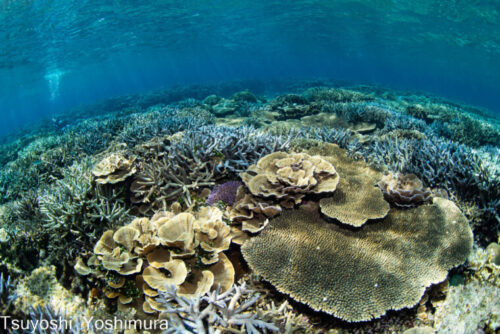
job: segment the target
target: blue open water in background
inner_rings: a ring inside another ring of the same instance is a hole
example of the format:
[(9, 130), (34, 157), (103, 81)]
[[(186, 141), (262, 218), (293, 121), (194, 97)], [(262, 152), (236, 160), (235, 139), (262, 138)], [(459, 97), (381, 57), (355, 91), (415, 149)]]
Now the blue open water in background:
[(393, 1), (332, 0), (276, 1), (269, 0), (155, 1), (51, 0), (28, 1), (1, 0), (0, 9), (0, 136), (43, 118), (70, 110), (78, 105), (92, 103), (105, 98), (177, 85), (201, 84), (244, 79), (262, 80), (327, 78), (358, 83), (373, 83), (397, 89), (425, 91), (499, 112), (500, 80), (500, 1), (447, 0)]

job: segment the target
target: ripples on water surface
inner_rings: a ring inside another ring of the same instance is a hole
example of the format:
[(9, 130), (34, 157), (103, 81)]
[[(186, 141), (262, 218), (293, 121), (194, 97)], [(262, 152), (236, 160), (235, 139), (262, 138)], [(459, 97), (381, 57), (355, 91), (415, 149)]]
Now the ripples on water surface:
[(337, 1), (146, 1), (9, 1), (3, 0), (0, 9), (0, 105), (13, 123), (19, 123), (18, 114), (34, 117), (110, 96), (176, 84), (251, 78), (267, 79), (271, 78), (324, 76), (355, 81), (366, 81), (434, 92), (471, 103), (495, 109), (494, 95), (500, 93), (496, 79), (500, 76), (500, 10), (497, 1)]

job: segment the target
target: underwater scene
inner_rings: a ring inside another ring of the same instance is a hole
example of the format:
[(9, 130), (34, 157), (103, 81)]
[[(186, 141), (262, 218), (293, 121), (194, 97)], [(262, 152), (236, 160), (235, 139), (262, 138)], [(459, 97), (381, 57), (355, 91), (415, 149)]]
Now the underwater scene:
[(277, 0), (145, 1), (0, 0), (0, 287), (0, 333), (86, 334), (237, 333), (319, 333), (500, 334), (500, 1), (425, 0)]

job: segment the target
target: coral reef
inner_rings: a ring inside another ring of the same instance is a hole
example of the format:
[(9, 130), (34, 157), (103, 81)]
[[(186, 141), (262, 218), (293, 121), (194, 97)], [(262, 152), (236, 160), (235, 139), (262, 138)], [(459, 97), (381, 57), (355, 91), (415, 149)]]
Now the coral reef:
[(133, 164), (133, 159), (128, 159), (119, 153), (115, 153), (108, 156), (102, 160), (92, 169), (92, 173), (96, 178), (96, 182), (100, 184), (113, 184), (121, 182), (136, 172), (136, 168)]
[(436, 312), (435, 322), (434, 327), (438, 333), (468, 334), (469, 333), (494, 332), (500, 328), (500, 287), (488, 284), (484, 284), (478, 281), (474, 281), (467, 284), (450, 287), (446, 300)]
[(464, 262), (472, 247), (472, 233), (464, 216), (452, 202), (441, 198), (435, 198), (434, 204), (406, 210), (392, 210), (382, 222), (367, 225), (356, 231), (324, 222), (315, 210), (287, 211), (272, 221), (273, 229), (267, 229), (242, 245), (242, 252), (251, 268), (283, 292), (312, 307), (351, 322), (364, 321), (379, 317), (391, 309), (397, 310), (415, 305), (421, 298), (426, 286), (443, 281), (451, 268)]
[(339, 176), (333, 165), (319, 156), (310, 156), (304, 153), (300, 153), (288, 154), (284, 152), (276, 152), (260, 159), (256, 165), (251, 165), (246, 172), (240, 174), (243, 181), (252, 194), (259, 197), (277, 199), (282, 207), (290, 208), (297, 204), (301, 203), (303, 197), (307, 194), (318, 194), (336, 191), (335, 190), (339, 181)]
[[(249, 80), (228, 85), (181, 87), (139, 95), (116, 98), (57, 116), (0, 141), (0, 301), (2, 314), (25, 319), (72, 320), (72, 328), (59, 333), (104, 333), (81, 321), (83, 316), (99, 319), (168, 319), (171, 326), (167, 332), (247, 333), (296, 332), (370, 333), (375, 332), (437, 332), (452, 333), (492, 332), (498, 328), (500, 186), (499, 121), (486, 111), (428, 95), (392, 91), (372, 86), (339, 86), (339, 82), (313, 81), (263, 85)], [(451, 271), (449, 281), (428, 289), (419, 301), (425, 287), (444, 279), (449, 269), (463, 262), (472, 242), (464, 217), (448, 199), (453, 199), (470, 222), (476, 243), (467, 263)], [(262, 279), (311, 308), (282, 302), (287, 298)], [(241, 249), (251, 268), (242, 263)], [(233, 282), (242, 276), (247, 285)], [(29, 331), (50, 332), (33, 326)], [(414, 306), (396, 313), (387, 311)]]
[(171, 142), (169, 146), (162, 146), (160, 150), (165, 150), (160, 156), (150, 163), (143, 163), (131, 186), (132, 197), (130, 201), (142, 205), (141, 214), (151, 214), (154, 210), (166, 209), (166, 202), (180, 199), (189, 206), (192, 202), (192, 193), (204, 187), (210, 187), (214, 185), (216, 180), (229, 173), (236, 173), (244, 171), (249, 165), (265, 155), (275, 151), (286, 149), (289, 145), (287, 141), (250, 128), (243, 127), (235, 129), (224, 127), (209, 126), (192, 131), (188, 131), (183, 134), (180, 140)]
[(233, 205), (236, 200), (237, 192), (238, 188), (243, 184), (239, 181), (229, 181), (224, 183), (223, 183), (214, 187), (209, 195), (206, 200), (206, 205), (213, 205), (222, 202), (226, 205)]
[(247, 333), (258, 333), (279, 332), (280, 330), (272, 321), (265, 311), (256, 312), (255, 305), (260, 298), (260, 295), (249, 289), (248, 289), (244, 283), (240, 285), (235, 284), (228, 290), (223, 292), (218, 288), (212, 292), (205, 296), (198, 295), (193, 298), (186, 297), (178, 293), (178, 289), (173, 284), (166, 287), (165, 291), (160, 292), (156, 300), (157, 303), (162, 305), (163, 310), (160, 314), (160, 318), (164, 317), (169, 320), (170, 328), (170, 332), (175, 333), (209, 333), (213, 332), (217, 329), (227, 331), (237, 331)]
[(394, 173), (389, 173), (382, 178), (378, 183), (378, 185), (382, 190), (384, 194), (384, 198), (398, 207), (413, 207), (424, 203), (430, 200), (432, 193), (430, 189), (424, 188), (422, 183), (415, 174), (410, 174), (404, 175), (400, 173), (392, 174)]

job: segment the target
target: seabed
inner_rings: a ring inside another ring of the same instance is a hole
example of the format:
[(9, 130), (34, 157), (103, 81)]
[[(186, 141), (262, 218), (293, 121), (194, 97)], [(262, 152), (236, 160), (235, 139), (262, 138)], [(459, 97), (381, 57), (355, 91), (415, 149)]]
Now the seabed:
[(500, 167), (500, 121), (487, 111), (423, 93), (397, 91), (369, 85), (348, 86), (326, 81), (296, 81), (273, 86), (244, 82), (184, 87), (112, 99), (90, 106), (85, 106), (10, 135), (0, 143), (0, 291), (1, 327), (11, 333), (317, 333), (494, 333), (500, 330)]

